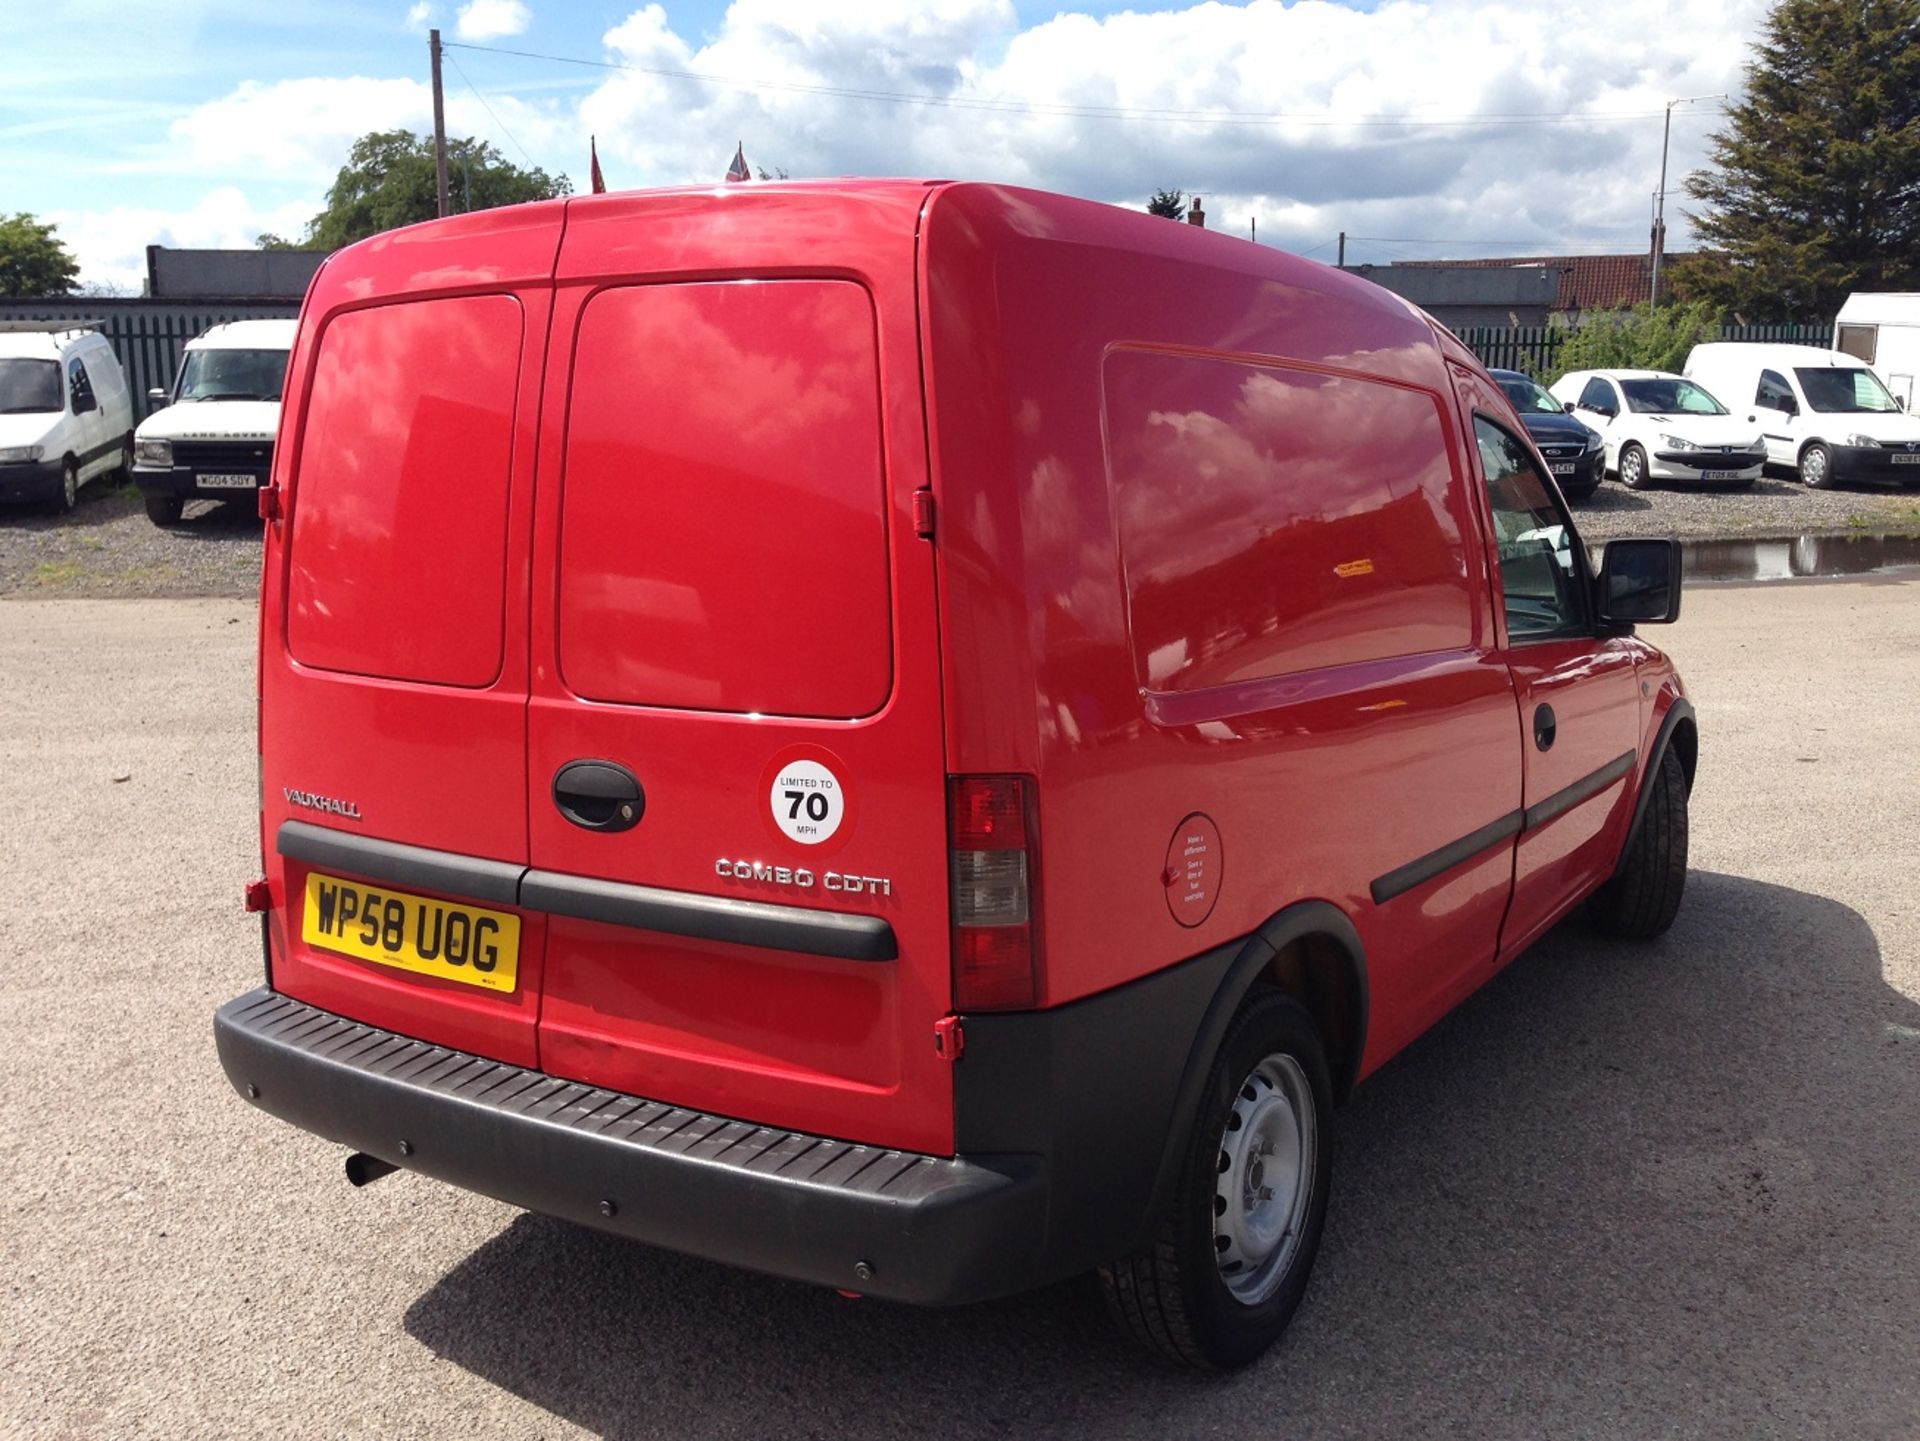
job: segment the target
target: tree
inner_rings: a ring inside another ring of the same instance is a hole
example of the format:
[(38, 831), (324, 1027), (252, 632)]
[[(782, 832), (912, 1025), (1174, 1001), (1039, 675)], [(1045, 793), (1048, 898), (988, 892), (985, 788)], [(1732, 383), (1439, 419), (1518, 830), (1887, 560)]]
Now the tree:
[(1569, 332), (1552, 361), (1557, 376), (1573, 371), (1597, 369), (1650, 369), (1679, 373), (1695, 344), (1720, 339), (1720, 314), (1709, 301), (1697, 301), (1686, 305), (1638, 306), (1631, 309), (1589, 316), (1578, 329)]
[(1920, 0), (1779, 0), (1767, 17), (1746, 74), (1746, 96), (1730, 109), (1727, 126), (1712, 137), (1712, 166), (1687, 178), (1686, 192), (1704, 208), (1689, 218), (1709, 250), (1676, 266), (1676, 282), (1748, 319), (1830, 317), (1849, 290), (1920, 290)]
[(1164, 189), (1155, 191), (1147, 206), (1148, 213), (1155, 215), (1178, 220), (1184, 218), (1186, 197), (1180, 189)]
[[(432, 139), (403, 130), (369, 133), (356, 141), (326, 198), (326, 206), (308, 225), (300, 245), (331, 250), (392, 228), (433, 218), (437, 213), (435, 166)], [(550, 176), (539, 168), (522, 169), (511, 164), (489, 143), (469, 138), (450, 140), (447, 144), (450, 210), (458, 213), (569, 195), (573, 188), (566, 175)], [(259, 238), (263, 248), (282, 248), (287, 241), (268, 233)]]
[(56, 224), (40, 222), (27, 212), (17, 212), (10, 216), (0, 215), (0, 296), (15, 298), (62, 296), (71, 293), (80, 269), (63, 242), (56, 237)]

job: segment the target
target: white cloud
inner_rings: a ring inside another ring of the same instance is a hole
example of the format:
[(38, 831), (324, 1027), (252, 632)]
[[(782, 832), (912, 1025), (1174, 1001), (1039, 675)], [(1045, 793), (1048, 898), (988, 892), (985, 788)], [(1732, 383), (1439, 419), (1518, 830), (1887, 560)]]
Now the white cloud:
[(456, 33), (462, 40), (483, 41), (522, 34), (531, 24), (531, 12), (523, 0), (469, 0), (461, 5), (456, 16)]
[(406, 13), (405, 24), (408, 29), (416, 33), (425, 33), (435, 15), (435, 7), (430, 0), (415, 0)]
[[(247, 81), (227, 95), (196, 108), (171, 126), (174, 150), (192, 161), (196, 173), (219, 176), (265, 172), (279, 179), (315, 183), (323, 190), (345, 162), (354, 141), (371, 131), (405, 128), (425, 134), (431, 129), (431, 92), (427, 82), (412, 79), (348, 77), (299, 79), (263, 84)], [(535, 152), (570, 142), (577, 130), (549, 104), (536, 104), (495, 93), (484, 104), (464, 85), (450, 82), (446, 97), (448, 134), (488, 138), (518, 165), (526, 163), (515, 142)], [(510, 127), (511, 141), (499, 127)]]
[[(604, 169), (615, 188), (719, 180), (740, 140), (750, 163), (806, 176), (933, 175), (1021, 183), (1136, 206), (1162, 185), (1203, 195), (1213, 226), (1242, 234), (1257, 216), (1261, 241), (1331, 255), (1336, 231), (1356, 236), (1348, 258), (1377, 261), (1503, 250), (1640, 250), (1659, 168), (1660, 112), (1668, 98), (1735, 91), (1768, 0), (1387, 0), (1369, 12), (1322, 0), (1254, 0), (1088, 15), (1066, 11), (1023, 29), (1011, 1), (734, 0), (710, 29), (696, 30), (655, 2), (634, 10), (602, 36), (605, 57), (632, 66), (592, 80), (533, 62), (489, 61), (482, 105), (457, 69), (447, 74), (448, 130), (488, 138), (511, 159), (584, 178), (586, 135), (596, 133)], [(197, 187), (258, 175), (319, 199), (357, 137), (373, 129), (430, 127), (430, 98), (423, 80), (356, 76), (245, 83), (175, 121), (165, 151), (121, 167), (169, 174)], [(1676, 110), (1668, 212), (1673, 249), (1687, 244), (1680, 179), (1704, 161), (1711, 108)], [(474, 0), (456, 12), (460, 35), (515, 33), (531, 21), (522, 0)], [(1580, 118), (1512, 123), (1507, 116), (1569, 113)], [(939, 104), (883, 100), (881, 95), (933, 97)]]
[(256, 207), (239, 187), (228, 185), (209, 190), (194, 206), (180, 212), (146, 207), (119, 206), (97, 211), (50, 211), (46, 217), (59, 225), (59, 235), (76, 256), (84, 283), (108, 286), (137, 295), (146, 275), (147, 245), (250, 249), (264, 230), (287, 236), (297, 234), (318, 207), (317, 201), (298, 201), (265, 210)]

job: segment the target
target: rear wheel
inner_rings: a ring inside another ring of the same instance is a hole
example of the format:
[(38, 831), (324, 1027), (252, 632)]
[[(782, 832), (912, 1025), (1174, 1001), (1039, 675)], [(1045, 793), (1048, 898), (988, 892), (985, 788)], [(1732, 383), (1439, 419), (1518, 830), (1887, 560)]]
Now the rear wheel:
[(150, 521), (158, 526), (169, 527), (178, 523), (183, 513), (184, 500), (177, 495), (159, 494), (149, 494), (144, 497), (145, 510)]
[(1610, 934), (1629, 939), (1649, 940), (1665, 932), (1674, 920), (1684, 892), (1688, 851), (1688, 793), (1685, 771), (1676, 753), (1669, 747), (1652, 781), (1646, 812), (1616, 875), (1595, 892), (1587, 904), (1588, 913), (1598, 927)]
[(1619, 477), (1623, 485), (1632, 490), (1646, 489), (1650, 482), (1646, 452), (1637, 444), (1628, 444), (1621, 449), (1618, 465)]
[(1834, 485), (1831, 453), (1824, 444), (1816, 442), (1808, 446), (1801, 454), (1799, 464), (1800, 479), (1808, 488), (1827, 489)]
[(1324, 1047), (1310, 1013), (1293, 998), (1262, 988), (1251, 996), (1230, 1027), (1207, 1083), (1170, 1204), (1145, 1255), (1101, 1268), (1108, 1311), (1136, 1340), (1173, 1362), (1204, 1369), (1231, 1369), (1254, 1361), (1278, 1339), (1303, 1297), (1320, 1242), (1330, 1180), (1331, 1089)]

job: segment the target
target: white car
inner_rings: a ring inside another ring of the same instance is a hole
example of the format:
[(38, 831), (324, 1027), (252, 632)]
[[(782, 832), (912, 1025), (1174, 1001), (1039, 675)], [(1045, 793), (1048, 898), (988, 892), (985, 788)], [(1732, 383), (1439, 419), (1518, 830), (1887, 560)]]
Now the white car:
[(1761, 476), (1768, 455), (1759, 426), (1743, 416), (1735, 417), (1704, 387), (1679, 375), (1651, 370), (1585, 370), (1566, 373), (1549, 390), (1570, 412), (1603, 437), (1607, 465), (1629, 489), (1641, 489), (1656, 481), (1705, 482), (1733, 486), (1750, 484)]
[(35, 501), (58, 513), (73, 509), (80, 487), (97, 475), (125, 471), (130, 462), (133, 426), (129, 388), (109, 340), (94, 330), (72, 327), (71, 322), (10, 322), (0, 329), (0, 499)]
[(1685, 366), (1688, 376), (1725, 396), (1763, 429), (1771, 463), (1795, 469), (1804, 484), (1822, 489), (1851, 480), (1891, 481), (1920, 486), (1920, 418), (1906, 413), (1876, 371), (1850, 355), (1805, 346), (1722, 342), (1695, 346)]
[(241, 320), (218, 325), (189, 342), (171, 392), (154, 390), (149, 398), (170, 402), (143, 421), (136, 432), (133, 478), (143, 494), (149, 519), (165, 527), (178, 522), (187, 499), (250, 500), (268, 478), (290, 348), (298, 322), (292, 319)]

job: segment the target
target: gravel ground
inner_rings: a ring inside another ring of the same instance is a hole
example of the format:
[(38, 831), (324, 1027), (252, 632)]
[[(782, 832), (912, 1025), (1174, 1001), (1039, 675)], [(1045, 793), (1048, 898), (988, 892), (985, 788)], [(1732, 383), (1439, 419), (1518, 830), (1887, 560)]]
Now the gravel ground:
[(0, 1166), (1, 1437), (1027, 1436), (1913, 1437), (1920, 1427), (1920, 942), (1920, 790), (1912, 785), (1911, 700), (1920, 686), (1920, 585), (1883, 581), (1696, 590), (1669, 642), (1699, 704), (1703, 738), (1688, 896), (1670, 935), (1645, 948), (1610, 944), (1569, 923), (1366, 1083), (1343, 1115), (1325, 1250), (1304, 1307), (1282, 1345), (1246, 1374), (1209, 1380), (1160, 1371), (1117, 1342), (1083, 1285), (939, 1314), (859, 1301), (633, 1246), (401, 1174), (358, 1193), (341, 1178), (341, 1149), (272, 1121), (237, 1099), (219, 1072), (209, 1028), (214, 1006), (259, 981), (258, 930), (240, 910), (241, 883), (255, 873), (251, 605), (232, 601), (15, 602), (0, 606), (0, 865)]
[[(237, 597), (254, 595), (258, 584), (260, 524), (249, 504), (191, 503), (181, 527), (163, 531), (146, 520), (138, 495), (130, 485), (111, 491), (98, 482), (84, 491), (74, 514), (58, 519), (19, 509), (0, 510), (0, 597)], [(1853, 533), (1920, 534), (1920, 493), (1867, 489), (1814, 492), (1788, 480), (1768, 477), (1746, 492), (1672, 491), (1629, 492), (1613, 480), (1574, 508), (1582, 533), (1591, 541), (1626, 535), (1673, 535), (1685, 538)]]
[(250, 495), (245, 503), (190, 502), (180, 526), (164, 530), (147, 520), (140, 496), (130, 482), (114, 488), (105, 480), (85, 486), (73, 513), (58, 518), (20, 507), (0, 508), (0, 597), (242, 597), (258, 591), (261, 527)]
[(1589, 499), (1572, 503), (1578, 528), (1587, 540), (1603, 540), (1627, 535), (1674, 536), (1684, 539), (1747, 537), (1781, 537), (1841, 533), (1920, 533), (1920, 492), (1911, 489), (1867, 486), (1821, 491), (1812, 490), (1780, 473), (1770, 472), (1745, 490), (1663, 489), (1634, 492), (1609, 478)]

